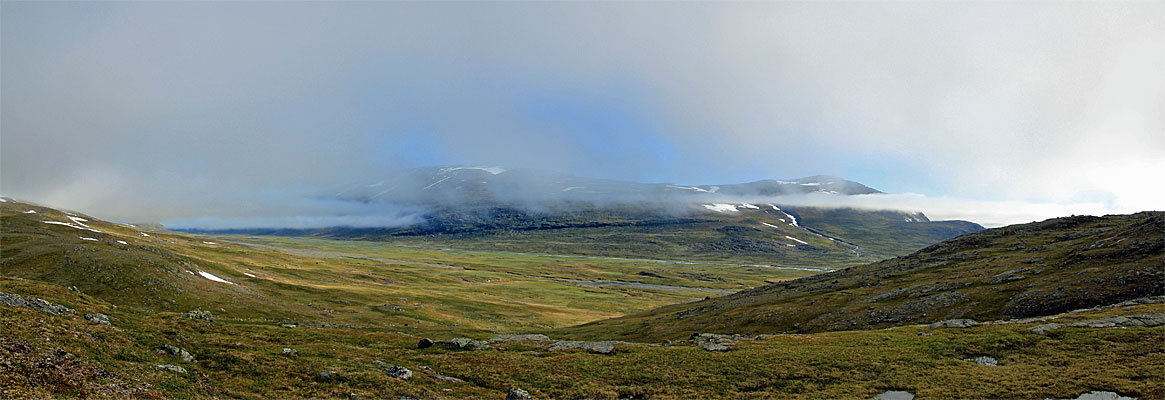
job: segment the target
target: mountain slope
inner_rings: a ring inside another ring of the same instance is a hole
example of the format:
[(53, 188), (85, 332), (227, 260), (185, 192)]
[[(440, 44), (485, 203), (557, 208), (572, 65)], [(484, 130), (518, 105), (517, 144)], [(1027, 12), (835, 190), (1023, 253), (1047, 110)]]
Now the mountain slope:
[(982, 231), (933, 245), (910, 255), (797, 280), (769, 285), (714, 299), (663, 307), (652, 311), (565, 329), (561, 333), (584, 337), (651, 339), (676, 339), (694, 332), (810, 332), (887, 327), (956, 318), (986, 320), (1040, 316), (1123, 301), (1144, 296), (1165, 294), (1165, 212), (1144, 212), (1136, 214), (1099, 217), (1075, 216)]
[(205, 232), (324, 237), (381, 241), (388, 240), (423, 245), (495, 250), (625, 257), (650, 254), (655, 258), (687, 260), (729, 260), (771, 264), (853, 265), (903, 254), (964, 233), (977, 231), (983, 227), (966, 221), (931, 221), (920, 213), (848, 209), (835, 211), (773, 204), (781, 196), (824, 196), (875, 195), (881, 192), (861, 184), (831, 176), (816, 176), (790, 180), (766, 180), (740, 184), (691, 186), (632, 182), (576, 177), (532, 170), (461, 166), (417, 168), (374, 182), (349, 186), (337, 191), (332, 198), (386, 209), (403, 206), (426, 210), (422, 223), (406, 226), (378, 228), (335, 227), (319, 229), (247, 229)]

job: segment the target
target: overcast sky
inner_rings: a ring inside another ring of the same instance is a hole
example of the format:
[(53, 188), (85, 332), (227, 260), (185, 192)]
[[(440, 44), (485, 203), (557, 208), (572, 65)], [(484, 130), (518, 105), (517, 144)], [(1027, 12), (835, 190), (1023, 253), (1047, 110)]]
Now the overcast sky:
[(833, 173), (891, 193), (908, 193), (910, 208), (969, 219), (1015, 222), (1070, 213), (1124, 212), (1165, 207), (1165, 30), (1165, 2), (1015, 2), (595, 3), (183, 2), (4, 2), (0, 16), (0, 191), (6, 196), (132, 221), (297, 212), (294, 199), (319, 188), (374, 177), (399, 168), (446, 164), (474, 164), (537, 168), (595, 177), (707, 185)]

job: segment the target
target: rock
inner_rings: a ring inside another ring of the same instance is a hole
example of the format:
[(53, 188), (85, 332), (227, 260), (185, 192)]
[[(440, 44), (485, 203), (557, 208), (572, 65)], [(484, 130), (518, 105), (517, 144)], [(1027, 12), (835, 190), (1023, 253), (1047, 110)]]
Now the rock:
[(296, 357), (298, 356), (298, 352), (294, 349), (290, 348), (283, 348), (282, 351), (282, 355), (289, 357)]
[(964, 328), (971, 327), (979, 325), (979, 322), (969, 319), (952, 319), (948, 320), (945, 320), (933, 323), (934, 324), (929, 325), (928, 329), (934, 329), (943, 327), (958, 328)]
[(1136, 400), (1133, 398), (1121, 396), (1115, 392), (1103, 391), (1094, 391), (1082, 394), (1074, 400)]
[(213, 316), (209, 311), (196, 310), (192, 310), (185, 313), (184, 315), (189, 318), (194, 319), (199, 319), (209, 321), (213, 320)]
[(511, 388), (508, 392), (506, 396), (506, 400), (531, 400), (530, 394), (526, 391), (521, 389), (515, 388)]
[(431, 339), (427, 338), (422, 338), (418, 343), (417, 348), (419, 349), (423, 349), (427, 348), (432, 347), (434, 343)]
[(698, 342), (697, 345), (702, 349), (708, 351), (728, 351), (732, 349), (728, 347), (734, 343), (724, 343), (704, 342)]
[(169, 364), (165, 364), (161, 365), (156, 365), (154, 368), (158, 370), (162, 370), (182, 374), (186, 374), (187, 370), (180, 366)]
[(540, 334), (502, 334), (489, 339), (489, 343), (493, 343), (515, 341), (524, 341), (528, 340), (533, 341), (547, 341), (551, 340), (548, 336)]
[(92, 314), (85, 314), (84, 316), (86, 320), (93, 324), (111, 325), (110, 319), (107, 315), (98, 313)]
[(373, 360), (373, 363), (379, 367), (388, 375), (393, 378), (406, 380), (412, 377), (413, 373), (406, 368), (400, 366), (392, 365), (386, 363), (378, 360)]
[(322, 371), (317, 376), (317, 380), (324, 382), (332, 382), (340, 380), (341, 378), (336, 372), (330, 371)]
[(433, 341), (433, 345), (439, 345), (450, 350), (468, 350), (473, 351), (494, 349), (484, 341), (465, 338), (456, 338), (449, 340), (443, 340)]
[(1049, 331), (1066, 327), (1089, 327), (1093, 328), (1134, 327), (1152, 327), (1165, 325), (1165, 314), (1157, 313), (1149, 313), (1147, 314), (1131, 316), (1115, 316), (1094, 320), (1090, 320), (1067, 323), (1052, 323), (1044, 324), (1030, 328), (1029, 331), (1036, 334), (1044, 335)]
[(604, 354), (610, 354), (614, 352), (614, 342), (608, 341), (593, 342), (579, 341), (558, 341), (550, 346), (549, 351), (567, 350), (574, 349), (580, 349), (595, 353)]
[(732, 342), (745, 337), (738, 334), (731, 335), (708, 333), (694, 333), (690, 336), (689, 340), (700, 342), (712, 342), (716, 343), (721, 342)]
[(285, 328), (291, 329), (292, 328), (297, 328), (299, 324), (295, 323), (280, 323), (279, 326)]
[(8, 306), (18, 307), (22, 307), (50, 314), (60, 316), (67, 314), (74, 314), (75, 310), (61, 305), (52, 303), (42, 299), (30, 296), (28, 297), (8, 293), (0, 292), (0, 304)]
[(165, 353), (173, 355), (186, 362), (194, 361), (194, 356), (190, 353), (183, 349), (174, 346), (168, 345), (163, 345), (160, 350)]
[(914, 400), (914, 394), (904, 391), (887, 391), (874, 398), (880, 400)]
[(963, 361), (971, 361), (984, 366), (998, 366), (998, 361), (991, 357), (983, 356), (978, 357), (965, 359)]

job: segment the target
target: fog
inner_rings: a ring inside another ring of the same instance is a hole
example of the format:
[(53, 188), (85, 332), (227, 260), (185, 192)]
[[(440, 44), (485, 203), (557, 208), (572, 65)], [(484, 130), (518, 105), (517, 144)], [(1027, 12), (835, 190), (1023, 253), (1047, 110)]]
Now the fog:
[[(820, 174), (839, 175), (891, 193), (919, 194), (837, 200), (861, 206), (918, 209), (935, 218), (962, 218), (990, 225), (1058, 215), (1165, 209), (1165, 187), (1154, 182), (1165, 170), (1165, 52), (1165, 2), (719, 3), (89, 2), (3, 2), (0, 19), (0, 194), (126, 222), (162, 221), (223, 226), (318, 226), (339, 222), (361, 226), (410, 223), (425, 209), (324, 207), (316, 200), (334, 186), (375, 180), (408, 167), (460, 164), (500, 165), (619, 180), (718, 184)], [(538, 201), (514, 195), (507, 199), (533, 207)]]

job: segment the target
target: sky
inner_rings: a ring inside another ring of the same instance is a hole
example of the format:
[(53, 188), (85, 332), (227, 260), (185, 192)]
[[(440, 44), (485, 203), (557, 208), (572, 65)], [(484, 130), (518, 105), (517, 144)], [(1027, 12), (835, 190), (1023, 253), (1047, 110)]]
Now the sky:
[(488, 165), (539, 169), (590, 177), (687, 184), (716, 184), (828, 174), (841, 176), (899, 196), (901, 207), (997, 225), (1071, 214), (1096, 214), (1165, 209), (1165, 81), (1165, 2), (472, 2), (5, 2), (0, 3), (0, 192), (5, 196), (72, 209), (115, 220), (140, 222), (217, 216), (292, 216), (322, 212), (298, 200), (325, 187), (371, 179), (405, 168), (435, 165)]

